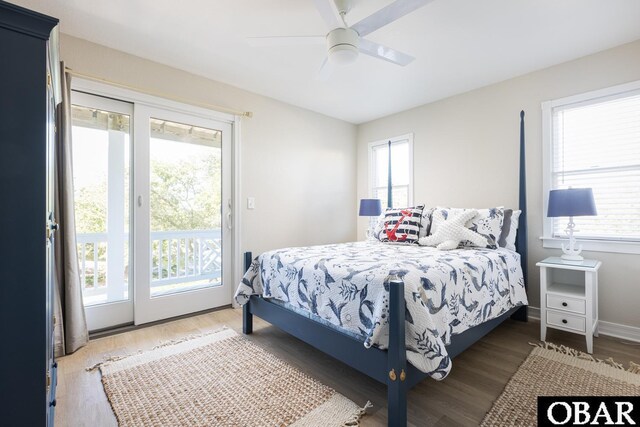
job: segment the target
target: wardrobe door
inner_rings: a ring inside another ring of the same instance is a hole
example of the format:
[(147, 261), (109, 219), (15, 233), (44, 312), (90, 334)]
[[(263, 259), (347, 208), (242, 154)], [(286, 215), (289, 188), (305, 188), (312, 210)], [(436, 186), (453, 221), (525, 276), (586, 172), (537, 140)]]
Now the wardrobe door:
[(46, 233), (46, 284), (45, 288), (46, 298), (46, 341), (47, 345), (46, 354), (46, 363), (48, 368), (47, 377), (48, 384), (46, 401), (48, 413), (47, 417), (49, 425), (53, 425), (55, 402), (55, 393), (57, 382), (57, 364), (55, 360), (55, 352), (54, 332), (56, 320), (54, 313), (55, 302), (54, 297), (55, 277), (55, 241), (58, 228), (55, 211), (55, 194), (54, 189), (55, 169), (56, 111), (56, 99), (54, 93), (54, 81), (55, 65), (48, 61), (47, 74), (47, 124), (46, 147), (46, 215), (45, 221)]
[(50, 307), (47, 291), (47, 212), (46, 208), (47, 194), (46, 181), (47, 159), (47, 65), (46, 44), (52, 29), (58, 20), (0, 1), (0, 190), (2, 235), (0, 249), (0, 335), (2, 339), (2, 350), (0, 354), (0, 393), (3, 411), (0, 420), (0, 424), (9, 426), (46, 426), (49, 405), (48, 394), (52, 389), (49, 352), (51, 324), (47, 319)]

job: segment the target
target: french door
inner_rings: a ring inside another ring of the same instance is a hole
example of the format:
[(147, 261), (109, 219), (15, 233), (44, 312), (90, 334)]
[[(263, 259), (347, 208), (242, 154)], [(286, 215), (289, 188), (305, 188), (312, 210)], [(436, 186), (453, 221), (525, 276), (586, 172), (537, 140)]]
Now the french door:
[(231, 300), (230, 214), (231, 198), (231, 124), (169, 109), (125, 102), (79, 92), (72, 92), (72, 130), (77, 242), (81, 282), (89, 330), (97, 330), (130, 323), (140, 324), (229, 304)]
[(137, 104), (135, 112), (135, 136), (134, 157), (138, 160), (134, 182), (135, 204), (134, 210), (135, 238), (135, 300), (134, 321), (139, 324), (220, 306), (231, 303), (230, 211), (231, 201), (231, 125), (209, 119)]

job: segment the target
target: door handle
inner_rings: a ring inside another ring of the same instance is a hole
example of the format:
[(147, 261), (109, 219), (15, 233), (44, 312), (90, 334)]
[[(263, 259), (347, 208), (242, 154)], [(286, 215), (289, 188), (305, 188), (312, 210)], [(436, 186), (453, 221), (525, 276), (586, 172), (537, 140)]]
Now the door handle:
[(55, 221), (51, 221), (47, 224), (46, 229), (46, 239), (49, 241), (54, 234), (57, 229), (58, 231), (59, 225)]
[(230, 230), (232, 230), (233, 227), (232, 222), (232, 214), (233, 213), (229, 212), (227, 214), (227, 228)]
[(139, 195), (137, 199), (137, 201), (138, 207), (142, 207), (143, 200), (141, 195)]

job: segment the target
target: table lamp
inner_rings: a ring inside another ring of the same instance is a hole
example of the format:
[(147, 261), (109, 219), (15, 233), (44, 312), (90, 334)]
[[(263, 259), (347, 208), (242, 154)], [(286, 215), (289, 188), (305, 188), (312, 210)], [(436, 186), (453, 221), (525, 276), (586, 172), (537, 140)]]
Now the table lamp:
[(372, 231), (375, 224), (375, 217), (377, 217), (382, 213), (381, 199), (361, 199), (360, 202), (359, 212), (359, 216), (366, 216), (370, 217), (369, 226), (367, 230), (367, 239)]
[(549, 194), (549, 199), (547, 217), (569, 217), (569, 222), (565, 231), (569, 237), (569, 245), (567, 248), (563, 242), (562, 246), (563, 254), (560, 258), (570, 261), (583, 261), (584, 258), (580, 255), (582, 249), (582, 245), (576, 248), (576, 241), (573, 233), (580, 230), (575, 230), (574, 216), (592, 216), (597, 215), (593, 192), (591, 188), (570, 188), (566, 189), (551, 190)]

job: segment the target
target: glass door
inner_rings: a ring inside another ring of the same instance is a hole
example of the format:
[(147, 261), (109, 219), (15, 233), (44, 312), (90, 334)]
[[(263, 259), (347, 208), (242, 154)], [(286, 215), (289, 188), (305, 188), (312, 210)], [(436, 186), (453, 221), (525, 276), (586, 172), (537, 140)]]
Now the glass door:
[(72, 95), (72, 157), (77, 247), (81, 281), (88, 328), (93, 331), (133, 322), (130, 240), (132, 235), (130, 220), (131, 146), (131, 135), (133, 111), (132, 104), (107, 98), (74, 91)]
[(136, 290), (135, 323), (139, 324), (225, 305), (231, 303), (230, 264), (231, 195), (230, 170), (231, 124), (192, 115), (136, 104), (135, 118), (136, 130), (135, 227), (136, 231), (135, 248), (136, 265), (135, 272)]

